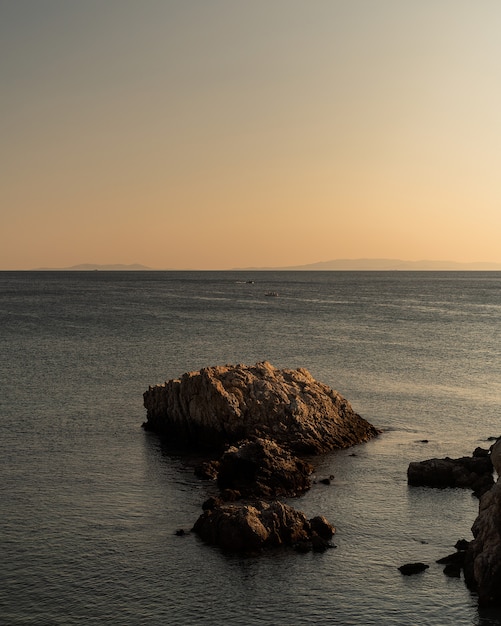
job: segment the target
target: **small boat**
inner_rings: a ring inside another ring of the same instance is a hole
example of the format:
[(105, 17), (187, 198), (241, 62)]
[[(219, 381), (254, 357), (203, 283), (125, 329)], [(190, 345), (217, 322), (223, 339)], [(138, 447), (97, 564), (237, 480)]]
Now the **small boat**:
[(278, 292), (274, 291), (269, 291), (265, 293), (265, 296), (270, 297), (278, 297)]

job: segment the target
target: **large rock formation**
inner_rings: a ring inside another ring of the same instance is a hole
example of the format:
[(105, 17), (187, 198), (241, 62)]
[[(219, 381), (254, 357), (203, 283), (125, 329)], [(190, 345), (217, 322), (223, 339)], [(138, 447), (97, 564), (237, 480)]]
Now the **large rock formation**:
[(349, 402), (334, 390), (315, 380), (306, 369), (277, 369), (266, 361), (252, 366), (243, 365), (207, 367), (154, 387), (144, 393), (144, 405), (147, 410), (147, 420), (144, 427), (172, 439), (208, 445), (219, 445), (254, 436), (261, 436), (273, 440), (297, 453), (320, 453), (336, 448), (343, 448), (369, 440), (378, 434), (378, 430), (354, 412)]
[(499, 481), (481, 497), (479, 504), (479, 513), (472, 528), (474, 539), (469, 545), (466, 555), (464, 569), (466, 582), (469, 588), (477, 592), (480, 605), (501, 605), (501, 482)]
[(207, 543), (217, 545), (224, 549), (232, 551), (254, 551), (282, 546), (294, 546), (319, 550), (327, 548), (335, 530), (327, 520), (320, 516), (308, 521), (304, 514), (285, 504), (275, 501), (270, 503), (259, 501), (252, 504), (228, 504), (205, 510), (192, 529)]

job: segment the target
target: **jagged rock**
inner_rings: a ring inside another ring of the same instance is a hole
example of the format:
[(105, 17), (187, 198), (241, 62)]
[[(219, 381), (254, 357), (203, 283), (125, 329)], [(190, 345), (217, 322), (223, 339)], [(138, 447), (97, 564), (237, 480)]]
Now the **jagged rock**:
[(492, 473), (493, 469), (490, 457), (482, 456), (474, 456), (455, 459), (448, 458), (442, 459), (432, 459), (419, 462), (410, 462), (407, 473), (409, 485), (442, 488), (450, 487), (455, 488), (471, 488), (477, 496), (483, 495), (494, 483)]
[(262, 436), (273, 440), (297, 453), (318, 453), (337, 448), (343, 448), (369, 440), (378, 434), (378, 430), (354, 412), (349, 402), (338, 393), (314, 379), (306, 369), (277, 369), (266, 361), (253, 366), (233, 365), (209, 367), (185, 374), (180, 378), (150, 388), (144, 394), (144, 405), (147, 410), (145, 428), (162, 434), (169, 438), (201, 444), (218, 446), (254, 436)]
[(219, 461), (215, 460), (210, 461), (203, 461), (196, 466), (194, 470), (195, 475), (203, 480), (216, 480), (219, 470)]
[(501, 482), (498, 481), (494, 486), (481, 497), (479, 504), (479, 513), (473, 525), (472, 530), (474, 538), (470, 543), (466, 553), (465, 566), (464, 564), (465, 581), (469, 588), (477, 592), (480, 606), (501, 605)]
[[(269, 502), (259, 501), (252, 504), (233, 504), (218, 506), (213, 509), (207, 510), (199, 517), (192, 530), (204, 541), (230, 551), (254, 552), (266, 548), (312, 543), (314, 539), (318, 546), (320, 540), (326, 548), (326, 540), (313, 530), (311, 523), (302, 512), (296, 510), (289, 506), (277, 501)], [(332, 536), (336, 530), (325, 520), (326, 525), (330, 527)]]
[(273, 498), (281, 496), (297, 496), (310, 488), (310, 478), (313, 468), (310, 464), (296, 457), (273, 441), (259, 438), (242, 442), (238, 447), (230, 447), (223, 455), (220, 461), (217, 481), (220, 489), (237, 489), (243, 497), (258, 497)]

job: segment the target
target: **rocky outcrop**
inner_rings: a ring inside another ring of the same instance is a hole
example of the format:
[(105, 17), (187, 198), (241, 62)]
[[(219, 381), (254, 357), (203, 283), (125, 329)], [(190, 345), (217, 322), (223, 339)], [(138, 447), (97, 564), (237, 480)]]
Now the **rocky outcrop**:
[(253, 366), (233, 365), (210, 367), (185, 374), (179, 378), (151, 388), (144, 393), (144, 405), (147, 410), (147, 420), (144, 426), (169, 438), (187, 442), (218, 446), (255, 436), (268, 438), (296, 453), (311, 454), (354, 445), (369, 440), (378, 434), (378, 430), (352, 410), (350, 403), (335, 391), (314, 379), (306, 369), (277, 369), (266, 361)]
[(456, 552), (448, 555), (437, 560), (436, 563), (445, 565), (443, 572), (446, 576), (460, 578), (461, 572), (464, 568), (466, 557), (466, 552), (469, 547), (469, 542), (464, 539), (457, 541), (455, 545)]
[(429, 568), (429, 565), (419, 562), (411, 563), (405, 564), (399, 567), (398, 568), (400, 572), (404, 575), (408, 576), (416, 574), (424, 571)]
[(494, 483), (492, 474), (493, 470), (492, 463), (487, 451), (482, 451), (477, 449), (472, 457), (464, 457), (457, 459), (446, 458), (442, 459), (432, 459), (419, 462), (410, 462), (407, 473), (409, 485), (442, 488), (450, 487), (455, 488), (471, 488), (478, 497), (491, 488)]
[(303, 551), (310, 549), (323, 550), (330, 546), (329, 541), (336, 531), (324, 517), (316, 517), (309, 521), (303, 513), (277, 501), (270, 502), (258, 501), (252, 504), (237, 504), (217, 505), (213, 508), (206, 509), (194, 525), (193, 530), (204, 541), (230, 551), (255, 552), (263, 549), (284, 546), (296, 547)]
[(481, 497), (479, 504), (479, 513), (472, 527), (474, 539), (468, 546), (464, 567), (465, 581), (469, 588), (477, 592), (480, 606), (501, 605), (501, 482), (499, 481)]
[(232, 446), (223, 455), (219, 463), (217, 479), (218, 486), (222, 489), (237, 490), (244, 497), (272, 498), (288, 496), (297, 496), (309, 489), (311, 484), (310, 478), (313, 468), (310, 464), (296, 457), (273, 441), (260, 438), (250, 441), (245, 441), (238, 446)]

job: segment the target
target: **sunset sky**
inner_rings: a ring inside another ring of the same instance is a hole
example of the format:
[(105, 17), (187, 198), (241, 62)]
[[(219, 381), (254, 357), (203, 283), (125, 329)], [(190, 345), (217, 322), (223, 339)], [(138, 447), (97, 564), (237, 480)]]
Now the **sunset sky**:
[(0, 0), (1, 156), (0, 181), (0, 270), (61, 267), (82, 263), (140, 263), (158, 269), (223, 269), (236, 267), (297, 265), (339, 258), (387, 258), (501, 262), (501, 1), (489, 0)]

